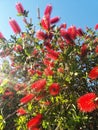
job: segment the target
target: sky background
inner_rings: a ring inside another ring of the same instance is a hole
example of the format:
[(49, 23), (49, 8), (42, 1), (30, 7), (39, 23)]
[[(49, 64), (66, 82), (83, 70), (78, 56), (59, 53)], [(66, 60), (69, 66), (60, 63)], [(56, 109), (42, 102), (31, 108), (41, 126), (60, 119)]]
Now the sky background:
[(0, 0), (0, 30), (4, 35), (5, 37), (9, 39), (11, 34), (13, 34), (13, 32), (9, 25), (9, 17), (11, 17), (17, 20), (20, 26), (24, 29), (23, 22), (21, 17), (17, 17), (17, 10), (16, 12), (15, 6), (16, 2), (21, 2), (24, 7), (24, 9), (29, 10), (29, 17), (31, 17), (33, 21), (34, 25), (38, 26), (37, 11), (38, 6), (40, 8), (41, 16), (43, 16), (43, 13), (45, 8), (47, 4), (52, 4), (53, 8), (52, 15), (52, 17), (56, 16), (60, 16), (61, 18), (60, 23), (66, 23), (68, 27), (72, 25), (74, 25), (78, 27), (82, 27), (85, 31), (85, 27), (87, 26), (93, 28), (98, 22), (98, 0), (19, 0), (21, 1), (13, 0)]

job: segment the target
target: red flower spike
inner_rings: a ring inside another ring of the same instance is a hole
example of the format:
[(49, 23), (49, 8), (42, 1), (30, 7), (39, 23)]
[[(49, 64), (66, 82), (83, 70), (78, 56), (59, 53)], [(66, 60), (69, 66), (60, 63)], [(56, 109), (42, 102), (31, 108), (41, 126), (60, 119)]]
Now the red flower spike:
[(67, 31), (70, 37), (74, 40), (76, 38), (77, 34), (77, 30), (75, 26), (70, 26), (72, 27), (69, 27)]
[(21, 28), (20, 27), (16, 21), (17, 20), (11, 19), (10, 18), (9, 23), (10, 25), (15, 34), (19, 34), (21, 32)]
[(1, 32), (0, 33), (0, 39), (5, 39), (5, 38)]
[(51, 15), (52, 9), (52, 5), (50, 4), (46, 6), (44, 13), (44, 15)]
[(66, 29), (67, 25), (68, 24), (64, 23), (60, 25), (60, 29), (63, 29), (61, 28)]
[(20, 103), (23, 104), (25, 104), (32, 100), (35, 96), (34, 94), (29, 94), (24, 97), (20, 99)]
[(60, 19), (61, 18), (57, 16), (55, 17), (50, 19), (50, 23), (52, 24), (57, 23)]
[(96, 98), (96, 94), (94, 93), (88, 93), (84, 95), (79, 98), (78, 97), (77, 104), (77, 105), (80, 110), (80, 111), (85, 112), (91, 112), (95, 110), (97, 106), (94, 102), (94, 101)]
[(89, 72), (88, 77), (92, 79), (93, 80), (97, 79), (98, 77), (98, 66), (97, 66), (93, 68), (91, 68), (93, 69)]
[(60, 32), (61, 36), (65, 39), (67, 44), (71, 45), (75, 44), (73, 42), (73, 40), (70, 35), (65, 29), (61, 29)]
[(50, 67), (46, 67), (48, 68), (44, 69), (44, 72), (46, 76), (52, 76), (54, 73)]
[(59, 57), (60, 52), (56, 52), (55, 50), (48, 48), (47, 47), (48, 55), (47, 53), (46, 57), (52, 59), (53, 60), (57, 60)]
[(46, 83), (46, 79), (41, 79), (39, 80), (34, 82), (31, 86), (31, 88), (35, 90), (37, 92), (38, 92), (42, 91), (45, 87)]
[(50, 26), (50, 16), (49, 15), (45, 15), (42, 19), (41, 21), (41, 25), (44, 30), (49, 30)]
[(23, 14), (24, 13), (24, 9), (21, 3), (19, 2), (17, 2), (16, 5), (16, 9), (19, 14)]
[(17, 111), (17, 115), (19, 116), (27, 114), (26, 113), (26, 112), (24, 108), (19, 108)]
[(55, 96), (59, 94), (60, 88), (59, 84), (58, 83), (54, 83), (49, 87), (49, 91), (52, 96)]
[(84, 56), (87, 54), (88, 45), (84, 43), (83, 43), (81, 47), (81, 55)]
[(95, 49), (95, 51), (98, 55), (98, 44)]
[(78, 28), (77, 31), (77, 36), (83, 36), (83, 34), (84, 34), (82, 29), (80, 28)]
[(46, 39), (46, 35), (42, 30), (41, 32), (40, 30), (36, 32), (36, 37), (40, 40), (45, 40)]
[(54, 67), (54, 62), (47, 59), (44, 59), (43, 61), (44, 65), (46, 65), (48, 67)]
[(98, 24), (95, 25), (95, 30), (98, 30)]
[(40, 124), (42, 120), (42, 114), (37, 114), (36, 116), (29, 120), (27, 124), (27, 128), (31, 130), (33, 128), (37, 128)]

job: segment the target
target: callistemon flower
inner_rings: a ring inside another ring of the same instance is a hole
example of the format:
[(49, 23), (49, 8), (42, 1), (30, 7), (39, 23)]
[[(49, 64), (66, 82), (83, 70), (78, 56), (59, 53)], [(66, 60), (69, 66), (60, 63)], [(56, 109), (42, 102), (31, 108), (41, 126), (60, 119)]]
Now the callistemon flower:
[(22, 104), (25, 104), (32, 100), (35, 96), (34, 94), (27, 94), (26, 96), (20, 99), (20, 103)]
[(95, 25), (95, 30), (98, 30), (98, 24)]
[(55, 51), (55, 50), (48, 48), (47, 47), (48, 54), (47, 52), (46, 57), (52, 59), (53, 60), (57, 60), (59, 58), (60, 52)]
[(87, 44), (83, 43), (81, 47), (81, 55), (83, 56), (87, 54), (88, 46)]
[(54, 74), (54, 73), (51, 68), (52, 67), (48, 67), (44, 69), (44, 72), (46, 76), (50, 76)]
[(2, 33), (1, 31), (0, 33), (0, 39), (4, 39), (5, 38)]
[(77, 105), (80, 110), (80, 111), (85, 112), (91, 112), (96, 109), (98, 105), (95, 101), (96, 101), (96, 97), (97, 97), (95, 93), (88, 93), (84, 95), (77, 99)]
[(78, 28), (77, 31), (77, 36), (83, 36), (84, 33), (82, 29), (80, 28)]
[(60, 25), (60, 29), (64, 28), (62, 29), (64, 29), (68, 26), (66, 25), (68, 24), (64, 23)]
[(45, 15), (51, 15), (52, 9), (52, 5), (50, 4), (48, 4), (45, 9), (44, 14)]
[(48, 67), (53, 67), (54, 66), (54, 62), (47, 59), (44, 59), (43, 61), (44, 65), (46, 65)]
[(36, 81), (31, 85), (31, 88), (35, 90), (37, 92), (38, 92), (42, 91), (45, 87), (46, 83), (46, 79), (40, 79)]
[(55, 96), (59, 94), (60, 88), (59, 84), (58, 83), (54, 83), (49, 87), (49, 91), (52, 96)]
[(50, 26), (50, 16), (49, 15), (45, 15), (41, 20), (41, 25), (44, 30), (49, 30)]
[(16, 21), (17, 20), (11, 19), (10, 18), (9, 23), (10, 25), (15, 34), (19, 34), (21, 32), (21, 28), (20, 27)]
[(26, 114), (26, 110), (23, 108), (19, 108), (17, 111), (17, 115), (19, 116), (24, 115)]
[(23, 14), (24, 13), (24, 9), (21, 3), (19, 2), (17, 2), (16, 5), (16, 9), (19, 14)]
[(57, 23), (60, 19), (61, 18), (57, 16), (55, 17), (50, 19), (50, 23), (52, 24)]
[(88, 77), (94, 80), (98, 78), (98, 66), (96, 66), (92, 68), (88, 75)]
[(31, 130), (32, 129), (33, 130), (33, 128), (37, 127), (41, 124), (42, 118), (42, 114), (37, 114), (36, 116), (30, 119), (27, 123), (27, 128)]
[(60, 31), (60, 35), (65, 39), (67, 44), (71, 44), (69, 45), (73, 44), (73, 41), (70, 35), (65, 29), (61, 29)]
[(36, 32), (36, 37), (40, 40), (45, 40), (46, 39), (46, 35), (42, 30), (41, 32), (40, 30)]
[(74, 39), (76, 38), (77, 34), (77, 30), (75, 26), (70, 26), (72, 27), (69, 27), (67, 31), (71, 38)]
[(98, 55), (98, 44), (95, 49), (95, 51)]

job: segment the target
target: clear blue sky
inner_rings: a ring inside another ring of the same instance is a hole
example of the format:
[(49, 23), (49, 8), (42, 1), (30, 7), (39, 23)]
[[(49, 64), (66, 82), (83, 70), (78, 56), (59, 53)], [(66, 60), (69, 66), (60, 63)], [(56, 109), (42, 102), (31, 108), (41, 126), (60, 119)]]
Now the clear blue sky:
[[(91, 27), (93, 28), (98, 21), (98, 0), (20, 0), (20, 1), (23, 5), (25, 9), (30, 11), (29, 16), (32, 17), (33, 21), (34, 24), (37, 25), (38, 21), (36, 16), (37, 12), (37, 7), (39, 7), (41, 11), (41, 16), (43, 15), (43, 11), (44, 11), (46, 5), (50, 3), (53, 5), (53, 9), (52, 16), (60, 16), (61, 18), (61, 23), (66, 22), (68, 26), (75, 25), (78, 27), (82, 27), (84, 30), (86, 26)], [(22, 21), (21, 23), (21, 18), (16, 16), (17, 13), (15, 7), (15, 3), (19, 1), (16, 0), (0, 0), (0, 30), (4, 35), (5, 37), (9, 38), (11, 33), (12, 35), (13, 33), (10, 27), (8, 22), (9, 18), (10, 17), (14, 18), (18, 21), (21, 26), (23, 26)]]

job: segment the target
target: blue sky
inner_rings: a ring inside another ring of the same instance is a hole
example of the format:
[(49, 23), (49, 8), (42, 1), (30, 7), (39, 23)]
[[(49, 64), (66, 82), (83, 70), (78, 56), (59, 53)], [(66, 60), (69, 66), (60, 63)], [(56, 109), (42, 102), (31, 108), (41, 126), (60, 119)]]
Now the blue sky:
[[(61, 18), (61, 23), (62, 23), (66, 22), (68, 27), (72, 25), (76, 25), (78, 27), (82, 27), (84, 30), (86, 26), (91, 27), (93, 28), (98, 22), (98, 0), (20, 0), (21, 4), (22, 3), (25, 9), (30, 11), (29, 16), (30, 17), (33, 19), (33, 23), (36, 25), (38, 24), (37, 15), (37, 7), (39, 7), (41, 12), (41, 16), (42, 16), (46, 5), (50, 3), (52, 4), (53, 8), (52, 16), (60, 16)], [(5, 37), (9, 38), (12, 33), (13, 35), (13, 32), (8, 23), (9, 17), (15, 18), (19, 23), (19, 26), (20, 24), (23, 28), (23, 24), (21, 18), (16, 16), (17, 12), (15, 8), (15, 3), (20, 1), (15, 0), (0, 0), (0, 30), (4, 35)]]

